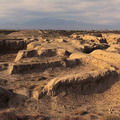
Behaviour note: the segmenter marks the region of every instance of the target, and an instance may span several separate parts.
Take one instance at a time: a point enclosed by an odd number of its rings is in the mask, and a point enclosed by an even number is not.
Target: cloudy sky
[[[120,22],[119,24],[120,18],[120,9],[119,4],[120,6],[120,0],[0,0],[0,24],[3,28],[5,24],[7,25],[18,24],[18,23],[22,25],[22,23],[26,23],[33,20],[49,19],[50,18],[55,19],[59,19],[67,21],[82,22],[86,23],[87,24],[92,24],[104,26],[106,30],[106,26],[112,26],[113,29],[119,29],[120,27]]]

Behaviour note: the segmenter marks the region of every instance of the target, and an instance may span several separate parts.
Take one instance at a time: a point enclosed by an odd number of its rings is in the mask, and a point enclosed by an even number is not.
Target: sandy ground
[[[17,51],[18,52],[13,51],[3,52],[0,55],[0,62],[1,66],[0,77],[0,87],[12,92],[12,97],[10,97],[6,103],[6,106],[2,107],[2,103],[0,109],[1,113],[7,112],[13,113],[17,115],[27,116],[39,116],[35,120],[43,119],[39,118],[42,114],[46,120],[51,118],[56,119],[64,117],[77,117],[82,119],[91,120],[98,120],[102,117],[109,114],[111,115],[120,116],[120,82],[119,65],[120,61],[119,56],[120,56],[119,51],[108,51],[111,53],[105,53],[105,55],[108,54],[114,53],[115,55],[109,58],[109,56],[107,60],[102,52],[100,55],[102,57],[98,58],[94,55],[89,54],[98,48],[93,47],[98,39],[95,35],[92,41],[87,38],[91,38],[89,37],[85,38],[81,34],[76,37],[75,35],[65,37],[52,39],[48,40],[49,36],[48,35],[46,39],[44,38],[38,40],[41,45],[38,46],[39,50],[39,57],[32,53],[28,53],[28,51],[35,50],[35,43],[39,36],[44,36],[45,38],[46,33],[42,34],[39,32],[33,31],[31,38],[28,38],[28,40],[32,39],[32,44],[28,42],[29,48],[24,49],[25,52],[21,54]],[[101,71],[101,73],[106,69],[110,70],[112,66],[115,70],[113,71],[117,74],[116,76],[112,75],[107,76],[110,73],[106,73],[107,77],[101,77],[101,74],[94,78],[96,81],[100,76],[100,87],[98,82],[94,88],[90,87],[89,89],[89,84],[92,85],[85,78],[85,82],[81,80],[83,82],[75,82],[78,80],[84,78],[84,76],[81,78],[73,78],[77,75],[85,75],[92,72]],[[80,52],[80,55],[77,55],[77,60],[79,57],[80,64],[77,63],[69,66],[69,67],[65,66],[59,67],[53,64],[57,60],[63,62],[67,65],[69,61],[66,62],[66,60],[69,60],[71,54]],[[32,67],[32,65],[37,62],[38,63],[47,63],[49,67],[42,68],[42,69],[37,66],[33,69],[26,70],[26,68],[20,66],[20,64],[26,64],[30,63]],[[33,96],[35,89],[40,95],[44,89],[49,93],[49,89],[51,90],[50,92],[52,93],[56,92],[58,94],[46,94],[41,98],[35,99]],[[16,37],[18,35],[23,37],[27,38],[31,32],[19,31],[20,32],[13,32],[6,36],[12,36]],[[67,51],[69,54],[63,56],[63,52],[59,54],[56,52],[59,48]],[[117,44],[119,49],[119,43],[114,43],[117,39],[107,40],[110,41],[107,45],[111,46],[111,44]],[[81,55],[84,51],[86,44],[90,47],[86,49],[91,52],[84,55]],[[11,74],[7,71],[10,69],[14,69],[18,74]],[[80,90],[79,85],[85,86],[82,93]],[[25,118],[22,120],[31,120],[35,119],[34,117],[32,118]],[[20,59],[16,62],[14,61],[17,55]],[[8,64],[3,70],[3,63]],[[104,51],[107,51],[105,47],[100,48]],[[23,72],[16,71],[22,68]],[[63,79],[56,85],[59,79]],[[78,44],[78,40],[83,41]],[[70,78],[65,78],[68,76],[73,76]],[[18,69],[13,66],[17,65]],[[77,37],[81,36],[84,38],[79,38]],[[48,50],[48,49],[52,49],[52,52]],[[114,56],[116,60],[112,60]],[[108,59],[112,59],[109,63]],[[107,84],[103,82],[107,80]],[[75,61],[76,56],[73,56]],[[111,39],[114,36],[110,34],[111,35]],[[16,65],[10,65],[14,63]],[[106,36],[106,40],[108,39]],[[104,45],[102,42],[102,46]],[[55,56],[53,53],[55,52]],[[90,56],[94,56],[93,58]],[[53,62],[51,65],[51,61]]]

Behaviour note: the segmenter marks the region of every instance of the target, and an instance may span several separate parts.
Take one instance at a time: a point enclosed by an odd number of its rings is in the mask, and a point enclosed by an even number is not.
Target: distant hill
[[[15,22],[5,22],[7,21],[0,22],[0,29],[61,29],[76,30],[76,29],[78,30],[87,29],[85,30],[90,29],[107,29],[108,27],[103,25],[91,24],[83,22],[72,21],[68,20],[57,19],[49,18],[45,18],[41,19],[29,20],[27,22],[23,22],[19,23]]]

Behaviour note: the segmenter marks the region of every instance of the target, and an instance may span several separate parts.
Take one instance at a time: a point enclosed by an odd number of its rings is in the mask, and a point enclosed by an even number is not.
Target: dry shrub
[[[18,120],[16,115],[14,113],[10,112],[4,112],[0,114],[0,120]]]
[[[107,115],[103,116],[100,120],[120,120],[120,117],[113,115]]]
[[[49,118],[42,115],[33,116],[25,115],[15,115],[15,113],[11,112],[3,112],[1,113],[0,114],[0,120],[49,120]]]
[[[52,118],[49,120],[87,120],[85,118],[81,117],[71,117],[65,116],[67,117],[56,118]]]
[[[68,120],[87,120],[85,118],[81,117],[72,117]]]

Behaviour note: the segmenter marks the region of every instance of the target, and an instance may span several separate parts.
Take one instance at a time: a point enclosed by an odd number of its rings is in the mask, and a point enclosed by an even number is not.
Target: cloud
[[[61,0],[0,0],[0,21],[4,19],[13,20],[13,21],[17,20],[22,21],[26,21],[29,19],[43,18],[47,17],[58,18],[67,20],[82,21],[89,23],[100,24],[106,24],[110,25],[111,24],[115,24],[119,22],[120,20],[120,9],[119,4],[120,6],[120,0],[63,0],[65,1]]]

